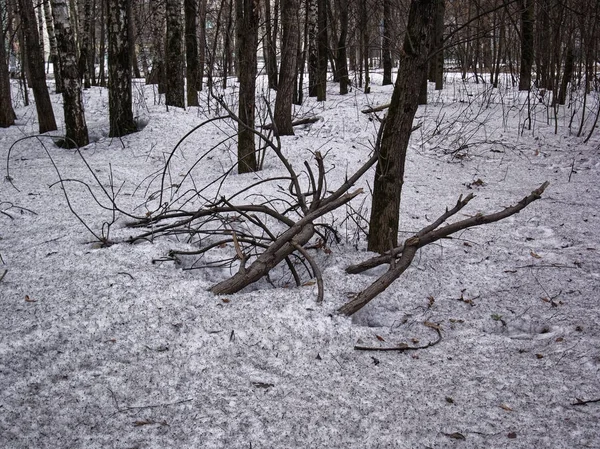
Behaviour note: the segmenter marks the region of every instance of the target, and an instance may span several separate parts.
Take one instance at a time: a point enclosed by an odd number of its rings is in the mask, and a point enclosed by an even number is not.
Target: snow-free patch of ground
[[[316,286],[310,282],[299,288],[262,283],[248,291],[222,298],[206,290],[231,272],[227,268],[186,270],[163,260],[171,248],[190,249],[191,245],[172,239],[100,248],[66,203],[57,170],[65,180],[71,207],[97,235],[108,232],[113,212],[100,207],[82,182],[87,182],[98,199],[103,196],[92,174],[106,187],[114,186],[120,208],[142,216],[161,179],[155,176],[180,138],[216,111],[214,102],[185,111],[158,104],[154,88],[135,84],[135,113],[144,129],[121,139],[108,139],[107,92],[96,87],[85,92],[86,112],[92,143],[81,151],[92,172],[75,151],[56,148],[48,138],[27,138],[12,146],[8,164],[14,187],[5,178],[0,185],[0,442],[1,448],[569,448],[600,448],[600,402],[574,403],[600,399],[600,130],[585,144],[568,130],[572,109],[560,107],[556,135],[552,111],[534,98],[530,131],[525,96],[505,87],[499,90],[450,78],[443,93],[430,92],[430,104],[420,108],[415,122],[423,122],[412,138],[403,193],[401,228],[404,238],[434,220],[462,194],[475,193],[476,197],[456,218],[497,210],[514,203],[548,179],[550,186],[541,199],[506,221],[471,230],[420,250],[410,270],[352,319],[336,315],[335,310],[376,279],[382,268],[359,275],[346,275],[344,268],[367,258],[365,239],[343,208],[323,220],[339,226],[343,242],[314,253],[323,271],[326,291],[323,305],[316,304]],[[316,149],[325,155],[330,191],[369,158],[378,122],[358,110],[389,101],[392,89],[373,86],[374,93],[365,96],[358,89],[341,98],[331,83],[328,101],[321,105],[309,98],[297,115],[319,115],[323,120],[298,128],[295,136],[282,138],[284,151],[299,173]],[[166,182],[175,186],[190,169],[196,187],[224,173],[235,159],[235,142],[228,139],[193,169],[193,164],[202,154],[234,132],[225,121],[196,130],[174,154]],[[13,142],[36,133],[35,109],[18,107],[18,125],[0,131],[0,160],[6,161]],[[284,174],[281,163],[268,152],[262,173],[232,176],[219,193],[227,195],[264,177]],[[443,341],[423,351],[365,352],[352,349],[357,342],[367,346],[422,345],[437,338],[425,321],[440,324]],[[110,238],[119,241],[139,231],[125,227],[128,219],[122,216],[110,228]],[[371,201],[365,193],[352,202],[352,208],[367,218]],[[278,196],[281,187],[274,182],[261,187],[265,197]],[[368,192],[374,171],[357,184]],[[53,95],[57,117],[62,117],[60,97]],[[216,186],[206,190],[206,196],[218,195]]]

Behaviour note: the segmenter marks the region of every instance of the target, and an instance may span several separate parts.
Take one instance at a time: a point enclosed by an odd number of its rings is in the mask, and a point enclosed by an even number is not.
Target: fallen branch
[[[385,104],[373,107],[366,107],[368,108],[362,110],[361,112],[365,114],[383,111],[384,110],[390,107],[390,103],[387,103]]]
[[[429,342],[428,344],[421,346],[410,346],[404,343],[398,345],[393,347],[371,347],[356,345],[354,347],[355,350],[368,351],[398,351],[402,352],[407,351],[427,349],[439,343],[442,339],[442,335],[439,326],[433,323],[425,322],[424,324],[428,327],[432,328],[437,334],[438,338],[434,341]]]
[[[292,124],[293,127],[302,125],[315,123],[322,119],[321,117],[317,116],[312,116],[314,117],[309,117],[293,121]],[[261,126],[261,129],[267,130],[271,130],[273,129],[273,125],[274,124],[270,123]]]
[[[473,198],[472,194],[464,199],[460,198],[453,210],[447,211],[433,223],[405,241],[401,247],[394,248],[388,255],[378,256],[362,263],[348,268],[348,272],[355,273],[387,263],[391,264],[388,271],[360,293],[351,301],[339,308],[338,312],[348,316],[354,314],[387,288],[406,271],[412,262],[418,249],[429,244],[462,230],[472,227],[495,222],[516,214],[532,202],[540,198],[549,183],[545,181],[540,187],[524,198],[516,205],[507,207],[499,212],[486,215],[478,214],[473,217],[450,224],[440,229],[437,229],[446,219],[455,214],[461,209]],[[397,255],[401,257],[396,260]]]

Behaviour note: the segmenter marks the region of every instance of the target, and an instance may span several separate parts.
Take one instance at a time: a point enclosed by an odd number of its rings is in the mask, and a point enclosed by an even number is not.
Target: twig
[[[296,249],[299,252],[303,255],[310,265],[315,276],[317,281],[318,292],[317,297],[317,303],[322,303],[324,296],[324,288],[322,276],[320,269],[318,265],[310,255],[306,249],[293,240],[292,239],[292,244]]]
[[[397,346],[393,347],[371,347],[356,345],[354,347],[355,350],[368,351],[398,351],[402,352],[407,351],[427,349],[439,343],[442,339],[442,335],[439,327],[433,327],[429,325],[437,334],[438,336],[437,340],[429,342],[428,344],[421,346],[409,346],[405,344],[401,344]]]
[[[0,281],[1,283],[7,273],[8,271],[6,268],[3,273],[0,276]]]
[[[586,405],[592,403],[596,403],[600,402],[600,398],[596,399],[588,400],[581,400],[576,398],[577,400],[578,401],[570,404],[574,406],[579,406]]]
[[[322,118],[318,116],[314,116],[314,117],[303,118],[303,119],[296,120],[292,122],[292,126],[298,126],[306,124],[309,124],[317,122]],[[273,129],[273,125],[274,124],[270,123],[261,126],[262,129],[269,130]]]

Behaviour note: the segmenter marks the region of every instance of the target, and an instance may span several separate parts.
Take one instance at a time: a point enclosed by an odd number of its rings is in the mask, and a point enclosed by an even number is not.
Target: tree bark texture
[[[346,47],[348,30],[349,9],[348,0],[338,0],[338,9],[340,24],[340,32],[338,42],[337,53],[336,57],[337,61],[336,68],[340,86],[340,94],[343,95],[347,94],[349,90],[350,82],[348,74],[347,57],[347,51]]]
[[[203,79],[205,71],[206,61],[206,48],[207,44],[206,39],[206,28],[207,6],[207,0],[199,0],[199,17],[198,56],[199,60],[197,84],[196,89],[197,91],[201,91],[203,87]]]
[[[56,130],[57,127],[50,97],[46,83],[43,57],[41,51],[40,42],[32,0],[19,0],[20,12],[24,36],[27,55],[27,63],[31,79],[31,85],[34,95],[39,124],[39,132],[43,133]]]
[[[292,106],[296,74],[299,40],[299,10],[300,4],[299,0],[281,0],[281,7],[282,15],[281,19],[282,33],[282,38],[281,61],[278,86],[275,105],[274,116],[274,124],[279,135],[294,135],[292,123]]]
[[[392,0],[383,0],[383,35],[382,48],[383,70],[383,80],[382,85],[388,85],[392,84],[392,57],[391,53],[392,39]]]
[[[238,51],[239,81],[239,110],[238,117],[244,125],[238,123],[238,173],[245,173],[257,171],[257,161],[255,150],[254,128],[255,124],[255,81],[257,70],[257,56],[259,13],[259,5],[257,0],[235,0],[236,4]]]
[[[92,18],[93,11],[92,0],[85,0],[84,13],[84,25],[80,43],[79,64],[80,77],[84,80],[84,86],[86,89],[91,87],[90,77],[91,79],[91,70],[93,70],[93,65],[90,65],[90,36],[93,31]],[[74,35],[69,29],[74,46],[74,55],[77,55],[76,43],[74,39]]]
[[[167,0],[166,5],[167,27],[166,58],[166,73],[167,77],[166,104],[172,106],[183,108],[185,107],[185,97],[183,72],[184,62],[182,47],[183,47],[183,32],[181,12],[181,0]]]
[[[278,72],[276,50],[276,39],[278,30],[277,9],[278,2],[275,3],[275,9],[274,14],[271,14],[271,1],[267,0],[265,3],[265,36],[264,55],[269,87],[276,90],[278,86]]]
[[[317,101],[325,101],[326,99],[328,53],[329,49],[328,46],[327,13],[327,0],[317,0],[317,52],[318,56],[317,65],[317,83],[316,85]]]
[[[186,69],[187,79],[187,96],[188,106],[199,106],[198,95],[198,84],[202,82],[198,80],[200,76],[199,71],[198,38],[197,40],[198,14],[197,0],[184,0],[185,24]]]
[[[376,168],[368,243],[368,250],[382,253],[397,245],[400,203],[404,174],[406,154],[411,133],[412,123],[418,107],[418,93],[427,71],[427,60],[429,55],[436,0],[411,0],[408,22],[399,64],[399,69],[387,117],[385,121],[378,163]]]
[[[136,131],[136,125],[133,119],[131,84],[131,69],[129,49],[129,33],[127,9],[127,0],[107,0],[108,54],[109,114],[110,126],[109,137],[120,137]]]
[[[53,21],[51,8],[49,0],[42,3],[43,4],[46,27],[49,39],[50,49],[50,60],[52,63],[55,82],[55,93],[62,93],[62,82],[60,74],[60,66],[57,47]]]
[[[0,27],[0,127],[4,128],[14,125],[15,113],[12,105],[10,80],[6,54],[5,36],[3,27]],[[0,5],[0,14],[5,14],[4,7]]]
[[[521,8],[521,59],[519,85],[519,91],[530,90],[531,86],[531,76],[534,54],[534,0],[519,0],[518,3]]]
[[[86,146],[89,142],[88,131],[85,118],[81,89],[81,81],[76,52],[76,44],[70,22],[68,6],[66,0],[51,0],[58,51],[60,59],[60,70],[62,74],[63,86],[63,104],[66,132],[65,147],[69,148]]]
[[[318,60],[318,47],[317,42],[318,30],[317,26],[318,22],[317,4],[317,0],[306,0],[307,14],[308,46],[308,89],[309,97],[316,97],[318,80],[317,74]]]

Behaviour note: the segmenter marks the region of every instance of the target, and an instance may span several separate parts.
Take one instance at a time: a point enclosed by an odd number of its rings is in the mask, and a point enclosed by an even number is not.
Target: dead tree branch
[[[437,229],[447,218],[456,213],[470,201],[471,195],[463,200],[460,198],[453,210],[447,211],[432,224],[424,228],[415,235],[406,240],[402,246],[395,248],[386,256],[379,256],[369,260],[358,266],[349,267],[350,272],[362,272],[364,266],[371,268],[386,263],[391,263],[388,271],[360,293],[351,301],[339,308],[338,312],[348,316],[354,314],[387,288],[406,271],[412,262],[418,249],[459,231],[472,227],[496,222],[515,214],[540,197],[550,183],[544,182],[541,186],[525,197],[515,205],[507,207],[499,212],[486,215],[478,214],[473,217],[450,224],[442,228]],[[399,254],[399,259],[395,259]]]

